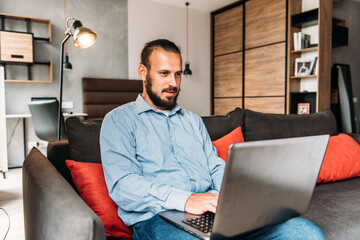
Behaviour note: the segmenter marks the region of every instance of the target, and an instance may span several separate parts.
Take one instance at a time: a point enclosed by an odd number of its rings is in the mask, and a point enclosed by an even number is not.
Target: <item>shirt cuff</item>
[[[187,200],[193,193],[191,192],[178,189],[172,189],[168,197],[165,202],[165,208],[168,209],[181,211],[185,211],[185,205]]]
[[[214,193],[219,194],[219,191],[215,190],[211,190],[207,192],[210,193]]]

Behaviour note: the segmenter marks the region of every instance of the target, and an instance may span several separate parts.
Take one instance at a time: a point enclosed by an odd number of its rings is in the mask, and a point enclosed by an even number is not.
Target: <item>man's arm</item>
[[[135,139],[130,130],[132,124],[126,124],[126,119],[121,118],[113,114],[111,114],[105,117],[102,125],[100,138],[101,154],[106,183],[111,197],[117,205],[126,211],[143,212],[152,212],[156,213],[163,210],[172,209],[183,211],[186,202],[188,198],[192,193],[171,186],[166,184],[160,184],[156,182],[151,182],[143,177],[141,166],[136,157]]]
[[[185,207],[185,211],[190,213],[197,214],[202,214],[208,211],[215,213],[219,196],[225,165],[224,161],[218,157],[216,149],[212,144],[210,137],[204,124],[201,118],[199,116],[199,129],[201,133],[204,143],[203,148],[208,160],[208,165],[211,175],[213,183],[212,190],[206,193],[195,193],[190,196],[187,201]]]

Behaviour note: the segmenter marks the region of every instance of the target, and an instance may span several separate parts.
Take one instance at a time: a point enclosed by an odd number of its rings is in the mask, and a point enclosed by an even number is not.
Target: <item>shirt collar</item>
[[[143,99],[142,94],[139,94],[135,102],[135,108],[137,112],[139,115],[144,112],[151,111],[152,111],[163,114],[162,110],[156,109],[149,104]],[[176,104],[174,108],[170,111],[169,116],[171,116],[179,112],[182,114],[183,114],[183,110],[180,106],[179,104]]]

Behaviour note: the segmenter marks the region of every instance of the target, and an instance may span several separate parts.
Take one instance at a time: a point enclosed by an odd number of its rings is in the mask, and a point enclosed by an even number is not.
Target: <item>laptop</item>
[[[174,210],[161,212],[159,216],[188,232],[202,239],[224,239],[237,236],[245,236],[259,229],[270,225],[277,224],[294,217],[304,214],[307,210],[316,184],[329,139],[329,135],[314,136],[236,143],[230,147],[217,208],[216,214],[208,213],[200,216]]]

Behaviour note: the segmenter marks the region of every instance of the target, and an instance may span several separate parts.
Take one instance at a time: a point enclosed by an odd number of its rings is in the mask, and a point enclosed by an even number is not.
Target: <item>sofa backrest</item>
[[[250,141],[281,138],[305,136],[323,134],[338,135],[335,118],[330,110],[326,110],[320,113],[307,115],[297,115],[265,114],[238,108],[224,115],[212,116],[201,117],[202,118],[212,140],[216,140],[221,137],[229,133],[234,129],[241,126],[244,135],[245,141]],[[102,120],[84,120],[74,117],[66,120],[69,145],[66,141],[59,145],[59,142],[51,142],[48,147],[48,158],[69,183],[74,187],[70,173],[65,164],[65,160],[68,159],[84,162],[90,162],[101,163],[99,138]]]

